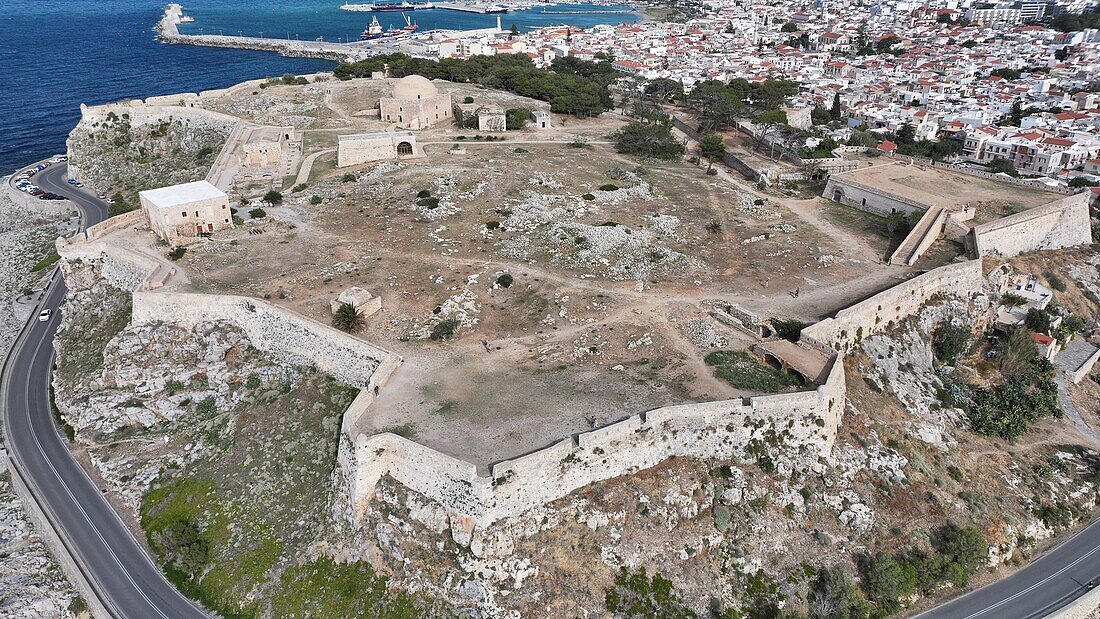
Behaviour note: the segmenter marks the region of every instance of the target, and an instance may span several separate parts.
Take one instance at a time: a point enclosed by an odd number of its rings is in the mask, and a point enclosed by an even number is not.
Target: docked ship
[[[345,0],[345,4],[340,7],[343,10],[357,12],[388,12],[407,11],[429,9],[435,8],[435,5],[430,2],[415,3],[404,0],[400,2],[373,3],[371,4],[350,4]]]
[[[408,16],[403,15],[406,25],[399,29],[384,30],[378,21],[377,16],[373,17],[369,25],[361,34],[361,40],[372,40],[393,37],[415,33],[419,28],[417,24],[413,23]]]

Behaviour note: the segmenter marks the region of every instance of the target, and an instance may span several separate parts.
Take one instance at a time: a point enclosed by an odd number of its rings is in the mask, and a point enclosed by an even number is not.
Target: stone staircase
[[[920,257],[940,236],[944,229],[947,217],[950,213],[946,208],[932,204],[924,213],[917,223],[902,242],[891,255],[888,261],[890,265],[912,266]]]

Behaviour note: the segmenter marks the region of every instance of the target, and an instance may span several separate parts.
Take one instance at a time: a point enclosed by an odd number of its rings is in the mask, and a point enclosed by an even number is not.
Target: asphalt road
[[[208,616],[168,583],[105,498],[100,489],[73,458],[55,426],[49,401],[48,387],[54,354],[52,344],[60,319],[57,309],[66,292],[63,280],[56,275],[45,294],[40,307],[54,309],[50,320],[43,322],[34,319],[12,351],[4,378],[4,429],[10,457],[74,557],[79,567],[98,594],[102,603],[115,617],[129,619],[203,618]],[[106,203],[65,183],[65,164],[52,166],[36,175],[32,181],[44,190],[68,196],[82,211],[87,226],[106,218]]]
[[[1100,577],[1100,520],[1096,520],[1074,535],[1012,575],[924,612],[912,619],[1035,619],[1046,616],[1063,607],[1089,591],[1089,584]]]

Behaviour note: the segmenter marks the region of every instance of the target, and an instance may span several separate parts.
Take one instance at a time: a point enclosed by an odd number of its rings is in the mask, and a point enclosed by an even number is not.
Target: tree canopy
[[[672,135],[668,126],[661,124],[645,124],[638,122],[630,122],[613,134],[618,152],[631,155],[667,160],[677,159],[683,152],[683,145]]]
[[[437,60],[414,58],[398,52],[339,65],[334,70],[334,74],[339,80],[370,76],[373,72],[388,71],[389,76],[400,77],[416,74],[431,79],[439,79],[463,83],[474,83],[505,90],[550,103],[551,111],[581,117],[596,116],[612,106],[612,99],[607,86],[620,75],[608,62],[590,62],[570,57],[555,59],[550,69],[537,69],[528,56],[521,54],[502,54],[491,56],[475,56],[465,60],[452,58]]]

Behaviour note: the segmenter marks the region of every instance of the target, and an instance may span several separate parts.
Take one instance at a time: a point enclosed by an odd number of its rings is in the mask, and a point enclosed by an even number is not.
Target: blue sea
[[[248,79],[292,73],[306,73],[330,69],[335,63],[321,60],[285,58],[271,53],[161,44],[154,39],[154,28],[166,3],[158,0],[7,0],[0,16],[0,70],[7,85],[0,99],[0,176],[28,163],[64,151],[66,136],[79,119],[80,103],[99,104],[117,100],[225,87]],[[356,39],[372,14],[340,11],[341,0],[184,0],[184,10],[197,21],[180,28],[184,33],[216,33],[311,39],[322,37],[330,41]],[[583,27],[604,23],[633,23],[638,17],[622,13],[562,15],[533,10],[501,15],[505,29],[514,23],[521,31],[536,26],[566,23]],[[408,13],[422,28],[481,28],[495,25],[496,16],[431,9]],[[544,10],[574,11],[627,8],[565,5]],[[403,21],[399,13],[379,13],[379,19],[385,27]]]

